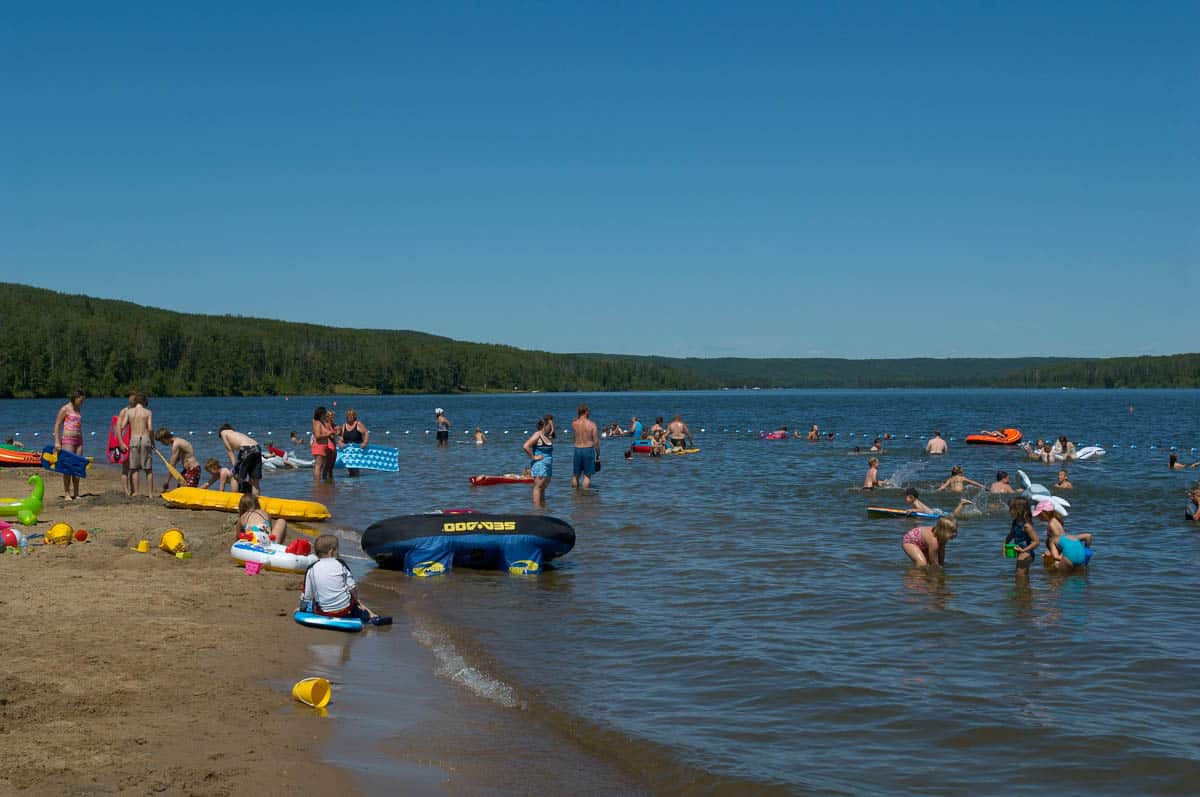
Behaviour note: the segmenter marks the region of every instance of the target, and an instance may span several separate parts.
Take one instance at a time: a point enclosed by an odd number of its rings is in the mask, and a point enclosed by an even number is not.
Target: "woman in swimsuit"
[[[264,536],[273,542],[283,544],[287,531],[286,519],[281,518],[272,520],[267,512],[261,508],[257,496],[246,492],[241,498],[238,505],[239,515],[236,532],[240,535],[249,532],[256,535],[260,539]]]
[[[942,517],[932,526],[915,527],[905,534],[902,540],[902,548],[912,561],[919,566],[934,564],[944,566],[946,544],[957,536],[957,521],[950,517]]]
[[[1190,465],[1186,465],[1179,460],[1177,454],[1173,453],[1169,453],[1169,469],[1174,470],[1183,470],[1189,468],[1193,468],[1200,467],[1200,460]]]
[[[552,421],[548,423],[545,418],[538,420],[536,430],[527,440],[522,447],[531,460],[530,472],[534,479],[532,491],[532,498],[534,505],[539,507],[544,506],[545,491],[552,476],[553,448],[553,440],[546,432],[547,427],[552,428]]]
[[[327,409],[323,406],[318,406],[314,412],[312,423],[312,440],[310,448],[310,452],[313,458],[313,473],[314,483],[323,480],[326,470],[326,459],[328,455],[330,441],[334,435],[334,429],[328,421],[329,414]]]
[[[952,467],[950,477],[937,488],[940,491],[965,492],[965,484],[970,484],[982,489],[985,487],[983,484],[965,477],[961,466],[957,465]]]
[[[369,431],[359,419],[356,410],[352,408],[346,411],[346,421],[340,428],[340,433],[343,446],[358,444],[363,449],[367,448],[369,439]],[[358,477],[361,471],[356,468],[347,468],[348,477]]]
[[[76,390],[71,396],[68,402],[60,408],[56,417],[53,434],[56,452],[62,450],[81,455],[83,446],[81,409],[85,398],[84,392]],[[64,498],[69,501],[77,500],[79,492],[79,477],[63,474]]]

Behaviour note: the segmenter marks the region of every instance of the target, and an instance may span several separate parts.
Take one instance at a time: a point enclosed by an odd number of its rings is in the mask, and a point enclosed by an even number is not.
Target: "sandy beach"
[[[0,681],[0,730],[5,741],[0,791],[55,794],[166,793],[218,795],[301,790],[305,793],[355,792],[349,774],[318,760],[329,722],[290,698],[290,684],[309,674],[306,630],[291,622],[301,578],[279,574],[249,577],[229,560],[234,514],[170,509],[158,498],[128,498],[121,492],[117,468],[95,464],[77,502],[63,501],[61,477],[46,471],[0,469],[0,495],[22,497],[30,492],[25,479],[34,471],[45,477],[47,498],[37,527],[20,527],[27,535],[46,531],[56,521],[91,530],[90,542],[48,547],[35,538],[25,556],[0,555],[0,611],[4,624],[4,677]],[[194,556],[184,561],[154,547],[166,528],[182,529]],[[130,550],[144,537],[152,542],[149,554]]]

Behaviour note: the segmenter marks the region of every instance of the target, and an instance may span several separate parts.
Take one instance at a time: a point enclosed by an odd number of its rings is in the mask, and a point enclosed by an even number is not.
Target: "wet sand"
[[[0,555],[0,613],[4,626],[4,674],[0,681],[0,731],[4,739],[0,791],[68,794],[153,793],[215,795],[254,793],[355,793],[351,774],[319,760],[331,722],[291,699],[290,684],[311,673],[313,633],[291,621],[301,578],[277,573],[249,578],[229,560],[235,515],[172,509],[156,498],[127,498],[120,490],[118,469],[97,464],[82,485],[80,501],[63,501],[61,477],[45,471],[0,468],[0,496],[28,496],[27,476],[35,471],[44,477],[47,498],[37,527],[19,527],[27,534],[44,533],[56,521],[91,530],[91,542],[47,547],[34,538],[26,556]],[[194,557],[183,561],[154,547],[164,529],[182,529]],[[142,537],[151,540],[150,554],[130,550]]]

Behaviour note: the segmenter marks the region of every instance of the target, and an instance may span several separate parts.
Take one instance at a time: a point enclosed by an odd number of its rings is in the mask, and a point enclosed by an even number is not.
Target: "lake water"
[[[1179,446],[1185,463],[1200,456],[1200,391],[963,391],[735,391],[702,393],[339,398],[339,410],[355,405],[377,441],[400,447],[402,470],[314,488],[308,472],[267,474],[264,494],[322,499],[348,539],[379,518],[454,506],[489,511],[532,511],[528,486],[469,487],[470,475],[518,471],[527,463],[519,448],[537,416],[552,411],[560,422],[559,456],[545,511],[576,526],[577,548],[537,579],[461,570],[423,581],[352,560],[398,626],[352,639],[319,637],[325,664],[348,698],[333,707],[350,728],[333,746],[374,784],[393,772],[386,761],[480,760],[498,791],[539,793],[568,767],[579,766],[578,792],[783,793],[1195,793],[1200,782],[1200,657],[1197,560],[1200,529],[1183,519],[1184,492],[1200,471],[1168,472],[1167,446]],[[1086,574],[1054,575],[1036,564],[1027,583],[1019,582],[1000,548],[1010,522],[1002,508],[962,522],[939,573],[913,569],[899,546],[908,521],[867,519],[866,505],[902,506],[902,488],[861,492],[866,457],[850,449],[891,432],[880,473],[921,491],[925,502],[952,510],[956,499],[933,491],[955,463],[984,484],[1001,468],[1052,485],[1056,468],[1027,461],[1016,448],[964,446],[964,433],[1015,425],[1030,439],[1065,434],[1080,445],[1104,445],[1106,457],[1072,464],[1068,532],[1093,532],[1095,556]],[[626,439],[603,441],[603,470],[590,494],[571,492],[568,424],[580,399],[588,401],[599,424],[683,412],[702,451],[696,456],[622,459]],[[319,398],[154,399],[157,421],[192,437],[200,456],[219,452],[212,432],[225,420],[263,440],[306,429]],[[0,433],[44,441],[59,401],[0,402]],[[123,402],[93,399],[84,406],[90,453],[101,454],[108,418]],[[832,442],[762,441],[757,432],[783,424],[804,430],[813,422],[839,436]],[[438,450],[431,435],[433,406],[445,407],[457,442]],[[921,438],[937,427],[951,440],[949,457],[927,458]],[[477,424],[492,440],[481,448],[463,442]]]

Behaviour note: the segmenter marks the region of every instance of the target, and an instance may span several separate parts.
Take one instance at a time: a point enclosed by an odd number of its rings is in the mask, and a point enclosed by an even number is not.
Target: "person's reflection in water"
[[[944,568],[934,566],[918,567],[914,566],[909,568],[905,571],[904,586],[912,596],[923,601],[928,601],[928,608],[944,610],[953,596],[947,573]]]

